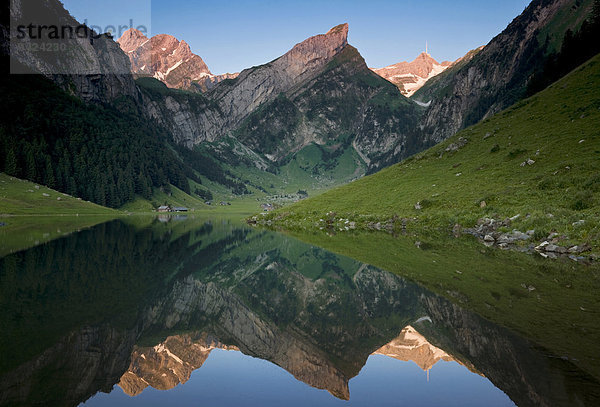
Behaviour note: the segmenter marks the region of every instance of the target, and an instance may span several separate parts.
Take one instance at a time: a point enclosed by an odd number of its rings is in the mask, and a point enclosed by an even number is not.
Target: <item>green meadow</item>
[[[597,56],[545,90],[421,153],[372,175],[285,208],[261,218],[261,223],[274,223],[286,229],[307,230],[325,228],[327,221],[337,229],[347,220],[355,222],[357,228],[367,228],[369,223],[403,219],[409,229],[424,230],[451,230],[456,224],[472,228],[480,218],[504,219],[520,215],[510,226],[521,231],[535,230],[535,239],[539,241],[553,231],[563,235],[565,245],[587,243],[598,254],[600,239],[600,91],[600,57]]]

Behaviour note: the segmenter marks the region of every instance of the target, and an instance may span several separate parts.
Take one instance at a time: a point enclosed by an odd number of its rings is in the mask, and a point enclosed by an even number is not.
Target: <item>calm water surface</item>
[[[226,219],[162,218],[110,222],[0,258],[0,303],[2,307],[0,342],[0,405],[118,406],[122,405],[235,406],[384,406],[421,405],[425,406],[598,405],[600,385],[596,377],[527,340],[399,276],[276,233],[253,229]]]

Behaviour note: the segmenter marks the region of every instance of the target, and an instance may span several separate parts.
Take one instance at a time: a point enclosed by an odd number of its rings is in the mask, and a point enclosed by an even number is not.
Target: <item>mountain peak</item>
[[[337,34],[339,33],[343,34],[346,38],[347,40],[348,30],[349,32],[349,27],[348,23],[344,23],[336,26],[330,29],[325,35]]]
[[[184,89],[189,88],[193,82],[212,77],[211,73],[202,58],[192,52],[189,45],[184,41],[167,34],[158,34],[149,39],[138,30],[132,28],[126,31],[118,41],[121,48],[129,57],[133,73],[143,75],[152,76],[162,81],[170,87]]]
[[[147,38],[146,35],[139,30],[135,28],[128,28],[130,29],[126,30],[118,41],[119,41],[126,38],[141,38],[139,37]]]
[[[290,51],[283,56],[280,60],[286,60],[285,64],[297,65],[297,69],[301,71],[306,71],[311,69],[315,66],[321,66],[340,52],[348,43],[347,39],[348,35],[348,23],[343,23],[332,28],[325,34],[320,34],[309,38],[300,43],[296,44]]]
[[[134,28],[131,28],[126,31],[123,34],[116,42],[120,45],[121,49],[126,53],[134,50],[141,46],[144,42],[148,41],[148,37],[138,30]]]
[[[437,63],[437,62],[428,52],[424,51],[420,54],[419,54],[415,61],[420,60],[429,60],[435,62],[433,63]]]
[[[382,68],[373,69],[374,72],[396,85],[405,96],[409,97],[434,76],[439,74],[452,65],[452,63],[446,62],[439,64],[428,52],[424,51],[417,56],[412,62],[402,62]]]

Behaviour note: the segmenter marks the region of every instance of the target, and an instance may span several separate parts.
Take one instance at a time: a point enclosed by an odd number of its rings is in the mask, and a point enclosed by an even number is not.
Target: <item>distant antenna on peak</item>
[[[425,53],[428,54],[428,43],[426,39],[426,48]]]

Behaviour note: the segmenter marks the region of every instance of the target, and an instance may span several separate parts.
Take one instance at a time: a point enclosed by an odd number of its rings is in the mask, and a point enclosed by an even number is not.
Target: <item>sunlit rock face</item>
[[[422,370],[430,370],[439,360],[450,361],[455,361],[452,357],[441,349],[436,347],[428,342],[426,338],[424,337],[411,326],[407,326],[401,332],[399,336],[373,353],[374,354],[383,355],[403,361],[414,361]]]
[[[214,328],[216,336],[229,338],[236,346],[226,346],[213,339],[206,340],[207,334],[198,334],[187,337],[170,337],[164,342],[152,348],[137,349],[133,352],[131,366],[121,379],[120,385],[127,394],[136,395],[149,385],[156,388],[170,388],[188,380],[192,371],[201,367],[213,348],[239,350],[245,354],[267,360],[291,373],[295,378],[313,387],[329,391],[332,395],[345,400],[349,399],[348,375],[328,359],[328,354],[310,340],[298,336],[297,332],[291,332],[278,326],[267,318],[252,310],[235,295],[211,283],[206,284],[192,278],[187,278],[180,284],[176,284],[168,299],[150,311],[147,317],[152,324],[166,327],[187,326],[198,316],[218,319]]]
[[[284,55],[269,63],[259,66],[243,70],[237,78],[234,86],[216,87],[211,96],[219,101],[227,119],[235,125],[263,103],[273,100],[282,92],[286,91],[319,73],[322,68],[344,49],[347,44],[348,24],[342,24],[331,29],[325,34],[317,35],[309,38],[296,45]]]
[[[381,68],[371,68],[374,72],[396,85],[405,96],[410,97],[426,83],[430,79],[444,71],[455,63],[448,61],[439,63],[427,53],[423,52],[413,62],[400,62],[396,64]]]
[[[130,59],[132,73],[142,76],[151,76],[165,83],[168,87],[182,89],[190,89],[196,86],[200,91],[205,91],[222,80],[235,78],[238,74],[213,75],[201,57],[193,53],[190,47],[184,40],[180,41],[171,35],[161,34],[149,38],[137,29],[131,28],[125,32],[117,42]]]
[[[132,353],[130,366],[121,378],[118,384],[127,395],[134,396],[140,394],[146,387],[150,386],[159,390],[170,390],[179,384],[187,383],[193,371],[201,367],[213,349],[239,350],[235,347],[223,345],[219,342],[205,336],[198,338],[188,335],[169,336],[161,343],[153,347],[135,347]]]

